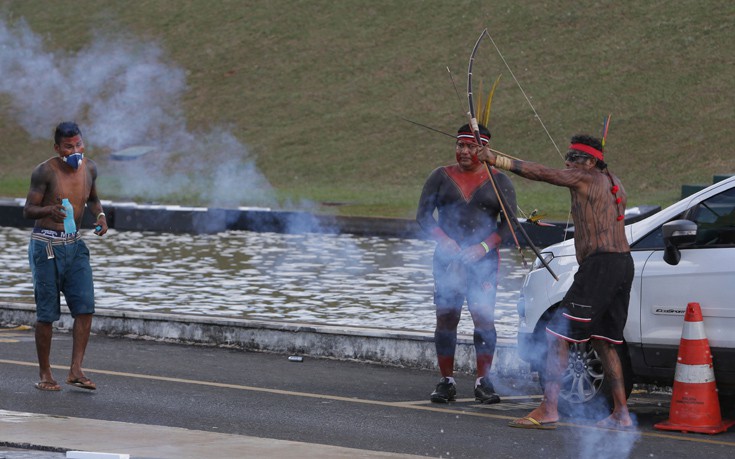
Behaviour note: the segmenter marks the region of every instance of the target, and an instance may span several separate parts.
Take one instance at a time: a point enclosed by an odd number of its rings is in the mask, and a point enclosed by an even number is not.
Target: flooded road
[[[83,237],[90,249],[95,277],[95,295],[98,308],[177,314],[198,314],[211,316],[373,327],[402,330],[433,331],[435,319],[432,292],[431,259],[435,243],[424,240],[310,233],[298,234],[263,233],[240,231],[195,235],[146,232],[111,231],[101,239],[90,232]],[[0,299],[32,301],[33,294],[27,255],[30,229],[0,227],[0,265]],[[516,302],[525,272],[516,249],[501,249],[502,260],[496,310],[498,336],[512,338],[516,336],[517,321]],[[460,333],[472,333],[472,323],[465,306],[459,327]]]

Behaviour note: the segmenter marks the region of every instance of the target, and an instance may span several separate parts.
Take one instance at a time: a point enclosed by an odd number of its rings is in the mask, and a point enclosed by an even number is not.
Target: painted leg
[[[456,352],[457,333],[457,329],[460,313],[453,308],[446,307],[442,308],[437,307],[437,322],[434,337],[438,364],[442,377],[453,377],[455,350]]]
[[[610,383],[614,405],[612,414],[607,418],[599,422],[598,426],[603,427],[624,428],[634,425],[629,413],[625,391],[625,382],[621,363],[614,344],[600,340],[593,340],[593,346],[602,360],[605,377]]]
[[[489,378],[497,341],[497,334],[493,322],[488,325],[484,325],[482,329],[476,327],[473,336],[474,345],[477,358],[477,374],[478,378]]]

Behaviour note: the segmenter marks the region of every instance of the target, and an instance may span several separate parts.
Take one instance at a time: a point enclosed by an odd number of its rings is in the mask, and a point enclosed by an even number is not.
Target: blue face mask
[[[66,157],[62,157],[62,160],[76,170],[78,168],[82,161],[84,156],[83,153],[75,153]]]

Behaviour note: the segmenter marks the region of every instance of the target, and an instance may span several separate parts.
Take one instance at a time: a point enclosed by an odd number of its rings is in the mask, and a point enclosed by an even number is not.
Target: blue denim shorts
[[[94,314],[94,291],[89,251],[84,241],[78,238],[66,240],[50,238],[34,233],[29,244],[28,252],[33,281],[37,317],[37,321],[49,323],[59,320],[61,314],[60,305],[60,294],[63,293],[72,317],[82,314]]]

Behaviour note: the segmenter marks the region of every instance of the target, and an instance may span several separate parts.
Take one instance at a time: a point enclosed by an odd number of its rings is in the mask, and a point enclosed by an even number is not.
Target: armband
[[[498,169],[510,170],[512,166],[512,161],[510,158],[503,156],[498,155],[496,158],[495,163],[495,167],[500,168]]]
[[[105,213],[103,212],[99,212],[101,213],[97,214],[96,220],[99,220],[101,216],[102,217],[106,217]]]
[[[489,254],[490,249],[487,243],[483,241],[480,244],[485,250],[486,255],[488,252]]]

